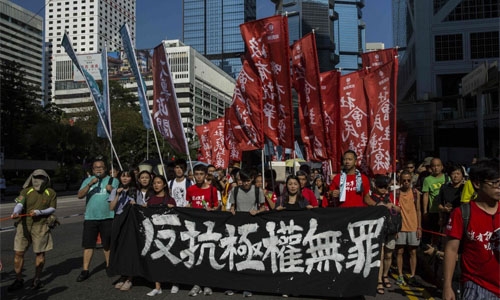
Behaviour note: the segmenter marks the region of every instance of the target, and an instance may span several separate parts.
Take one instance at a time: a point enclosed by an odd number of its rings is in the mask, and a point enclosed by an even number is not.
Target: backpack
[[[184,180],[185,178],[185,189],[187,192],[187,190],[192,184],[190,179],[189,181],[189,179],[185,177]],[[169,190],[171,193],[173,185],[173,184],[175,180],[175,178],[171,180],[169,186]]]
[[[236,212],[237,202],[237,196],[239,188],[237,185],[234,189],[233,194],[234,192],[234,206]],[[255,196],[257,208],[258,208],[259,204],[259,193],[260,189],[255,186],[254,185]]]
[[[461,213],[462,213],[463,227],[463,231],[458,253],[462,253],[463,251],[463,240],[466,239],[467,235],[467,230],[469,222],[470,216],[470,203],[462,203],[460,207]]]

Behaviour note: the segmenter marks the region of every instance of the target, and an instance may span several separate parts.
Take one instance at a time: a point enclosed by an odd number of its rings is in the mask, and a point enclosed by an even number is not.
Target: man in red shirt
[[[302,171],[297,171],[296,175],[299,181],[302,192],[302,196],[309,201],[309,202],[314,208],[318,207],[318,202],[316,197],[314,193],[311,189],[307,187],[308,181],[308,176],[306,172]]]
[[[368,178],[356,169],[356,164],[357,156],[355,152],[351,150],[347,150],[343,155],[343,166],[344,168],[341,173],[335,176],[330,187],[330,196],[333,197],[340,207],[357,207],[372,206],[376,204],[369,196],[370,184]]]
[[[218,198],[217,189],[206,181],[208,167],[200,164],[193,168],[194,179],[196,184],[188,187],[186,193],[187,207],[202,209],[209,211],[217,210],[219,205]],[[188,294],[190,296],[196,296],[203,292],[206,295],[212,295],[212,289],[209,287],[205,287],[202,291],[200,285],[194,285]]]
[[[482,160],[472,167],[470,173],[470,179],[477,193],[476,199],[470,202],[468,218],[466,213],[462,216],[463,206],[452,211],[446,229],[446,233],[448,237],[445,248],[444,267],[443,300],[455,300],[455,295],[452,286],[452,279],[455,267],[459,246],[462,242],[461,268],[462,274],[461,282],[463,286],[463,299],[500,299],[500,208],[498,203],[500,199],[500,167],[498,159]]]
[[[195,182],[196,184],[189,187],[186,192],[186,199],[188,203],[188,207],[201,209],[205,209],[209,211],[218,209],[218,197],[216,188],[207,182],[206,181],[207,171],[207,167],[203,165],[199,164],[193,168]]]

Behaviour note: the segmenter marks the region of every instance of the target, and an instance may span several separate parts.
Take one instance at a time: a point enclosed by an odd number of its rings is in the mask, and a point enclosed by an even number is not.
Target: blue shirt
[[[106,175],[106,177],[97,182],[90,187],[86,197],[87,200],[85,214],[85,220],[99,220],[110,219],[114,218],[114,211],[110,210],[108,201],[109,195],[106,189],[106,185],[108,184],[110,177]],[[84,180],[80,188],[81,191],[95,176],[93,176]],[[119,183],[117,179],[113,178],[112,183],[113,188],[117,188]]]

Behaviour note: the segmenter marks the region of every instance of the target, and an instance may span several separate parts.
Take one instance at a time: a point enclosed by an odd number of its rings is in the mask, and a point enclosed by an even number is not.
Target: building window
[[[445,18],[445,21],[452,21],[471,20],[475,19],[498,18],[499,16],[499,9],[498,0],[484,0],[480,1],[474,0],[462,0],[460,4],[456,6],[454,10]]]
[[[500,48],[499,39],[499,31],[493,31],[491,32],[479,32],[470,34],[471,59],[479,59],[488,58],[499,57],[499,46]]]
[[[441,35],[435,36],[435,60],[440,61],[463,60],[463,47],[462,34],[452,34],[450,35]]]

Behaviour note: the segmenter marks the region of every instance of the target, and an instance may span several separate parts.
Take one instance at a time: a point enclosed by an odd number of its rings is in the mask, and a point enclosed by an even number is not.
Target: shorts
[[[500,299],[497,295],[490,291],[482,287],[476,283],[469,280],[464,283],[463,290],[463,299],[484,299],[493,300]]]
[[[384,247],[390,250],[394,250],[396,245],[395,236],[395,234],[390,234],[392,235],[387,235],[384,241]]]
[[[47,224],[34,223],[30,225],[25,225],[22,221],[17,224],[16,233],[14,241],[14,251],[21,252],[25,252],[32,243],[34,253],[40,253],[48,251],[53,249],[53,241],[51,233],[49,228]]]
[[[106,219],[102,220],[85,220],[84,225],[82,237],[82,248],[86,249],[96,248],[96,241],[99,233],[100,233],[103,249],[107,251],[110,249],[112,227],[113,219]]]
[[[420,239],[417,239],[417,232],[399,232],[396,241],[396,245],[400,246],[401,245],[415,246],[416,247],[420,245]]]

